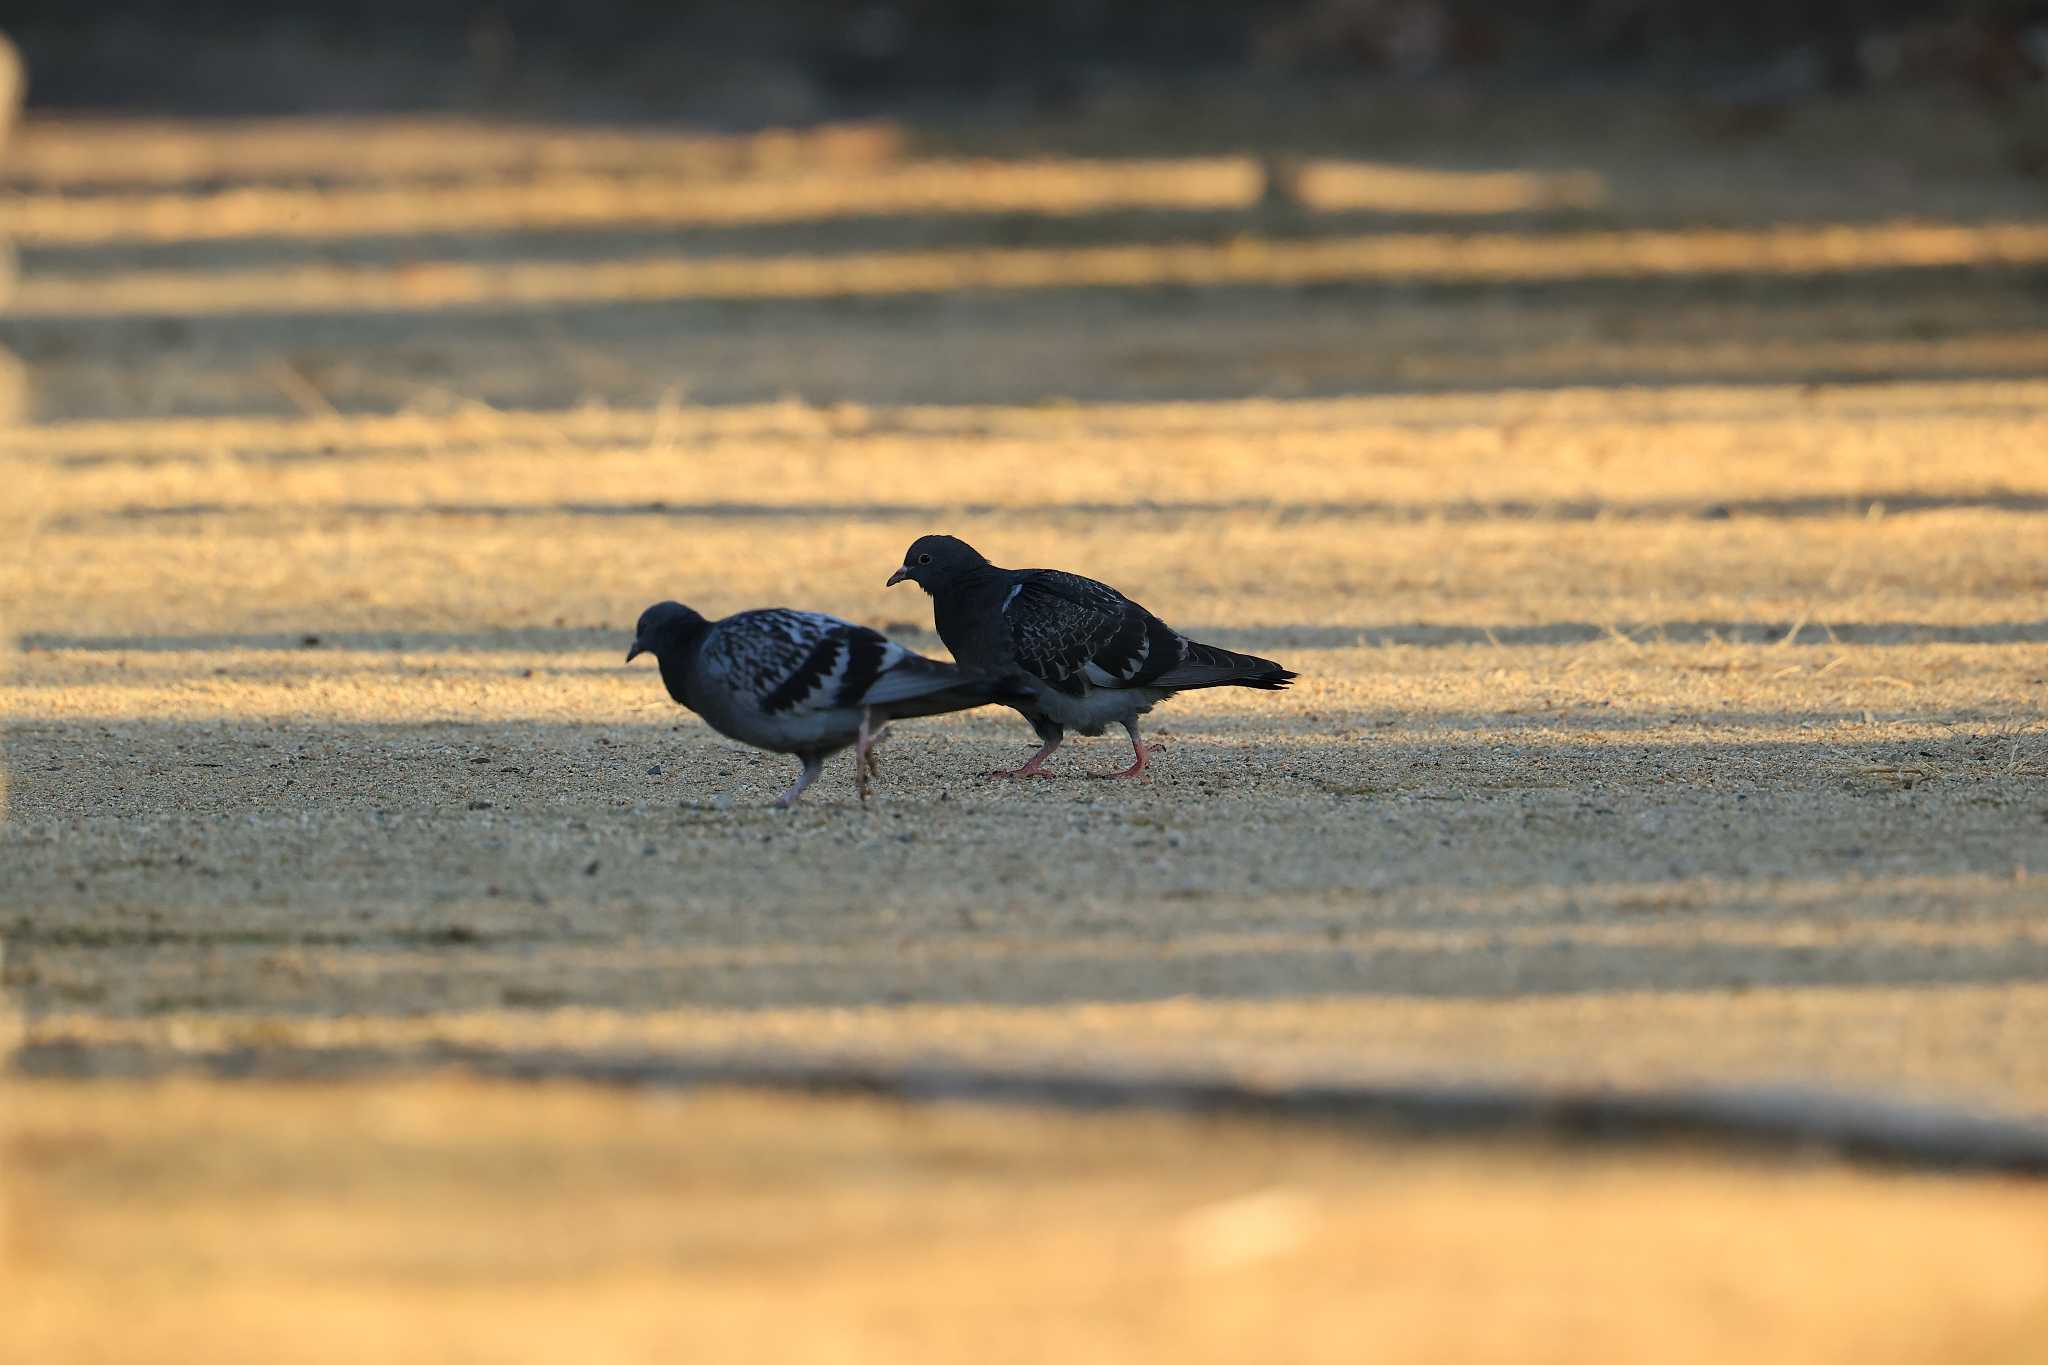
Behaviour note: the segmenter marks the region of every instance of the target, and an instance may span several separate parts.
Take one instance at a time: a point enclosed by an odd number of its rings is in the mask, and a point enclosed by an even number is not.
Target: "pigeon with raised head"
[[[887,584],[915,581],[932,597],[937,632],[961,665],[992,676],[1017,676],[1029,696],[1009,702],[1031,723],[1043,746],[1023,765],[990,776],[1052,776],[1042,768],[1070,728],[1093,737],[1113,722],[1130,735],[1135,757],[1131,767],[1105,777],[1136,778],[1145,772],[1153,749],[1140,736],[1138,718],[1176,692],[1222,686],[1283,690],[1298,676],[1274,661],[1192,641],[1107,584],[1056,569],[1000,569],[963,541],[948,535],[927,535],[914,542]]]
[[[849,746],[856,749],[856,787],[863,802],[876,764],[873,752],[892,720],[964,710],[1018,695],[1014,689],[916,653],[874,631],[825,614],[777,608],[746,611],[714,621],[672,600],[649,607],[639,619],[627,663],[646,652],[656,656],[667,692],[721,734],[757,748],[797,756],[803,767],[776,805],[792,807],[819,774],[825,759]]]

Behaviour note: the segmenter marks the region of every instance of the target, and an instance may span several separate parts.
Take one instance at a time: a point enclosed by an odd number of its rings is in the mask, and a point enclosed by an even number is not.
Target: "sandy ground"
[[[450,191],[433,129],[360,134],[372,175],[327,131],[26,126],[10,171],[24,276],[0,339],[23,358],[35,423],[0,432],[6,823],[0,830],[0,941],[16,1070],[75,1078],[227,1050],[692,1049],[1199,1065],[1251,1072],[1622,1086],[1806,1084],[2048,1116],[2048,390],[2036,188],[2001,176],[1966,113],[1826,109],[1763,144],[1724,145],[1655,107],[1609,138],[1567,109],[1540,145],[1510,107],[1303,149],[1314,175],[1133,115],[1147,169],[1103,175],[1075,128],[741,143],[469,132],[473,181]],[[536,1358],[579,1334],[622,1361],[698,1310],[745,1334],[806,1285],[817,1315],[757,1353],[956,1354],[997,1279],[1045,1296],[1017,1358],[1229,1358],[1285,1304],[1287,1355],[1321,1359],[1364,1332],[1390,1357],[1640,1359],[1649,1322],[1714,1360],[1746,1326],[1789,1359],[2026,1359],[2048,1331],[2041,1217],[2021,1188],[1483,1148],[1378,1146],[1158,1119],[1060,1119],[399,1082],[242,1089],[9,1081],[0,1267],[38,1284],[28,1359],[104,1359],[129,1337],[89,1306],[118,1294],[206,1359],[398,1356]],[[1117,741],[1077,741],[1051,783],[998,785],[975,774],[1029,751],[1022,722],[994,711],[900,728],[865,808],[841,760],[793,815],[763,808],[794,765],[715,738],[621,657],[640,607],[673,596],[713,613],[780,602],[844,613],[936,652],[923,596],[880,586],[915,534],[946,529],[1010,564],[1054,564],[1110,579],[1195,636],[1278,657],[1304,675],[1291,693],[1191,695],[1153,715],[1168,751],[1146,783],[1086,781],[1125,762]],[[1160,1259],[1200,1208],[1281,1186],[1282,1247],[1212,1294]],[[987,154],[1035,158],[1014,180],[947,169]],[[1593,1283],[1643,1307],[1617,1327],[1585,1307]],[[281,1308],[360,1333],[279,1338]],[[110,185],[93,147],[157,149]],[[622,1220],[560,1241],[593,1201]],[[467,1211],[422,1234],[419,1207]]]
[[[10,706],[10,969],[35,1041],[411,1040],[501,1027],[524,1039],[807,1039],[846,1045],[1173,1049],[1607,1082],[1769,1077],[1884,1086],[2048,1110],[2040,1037],[2048,820],[2038,703],[2048,666],[2045,387],[1930,384],[1878,391],[1766,389],[1067,410],[731,411],[595,423],[533,417],[501,444],[479,418],[268,423],[208,451],[209,423],[157,430],[149,453],[110,456],[106,428],[29,428],[9,439],[49,509],[31,544]],[[1169,756],[1147,783],[1085,781],[1122,763],[1115,740],[1076,743],[1058,782],[1015,788],[975,776],[1030,746],[1015,717],[992,712],[902,729],[875,801],[860,809],[843,763],[793,816],[763,808],[793,766],[713,737],[621,656],[639,606],[673,594],[713,612],[788,600],[879,623],[932,648],[924,598],[880,583],[916,533],[958,529],[1005,561],[1071,564],[1112,579],[1197,635],[1282,658],[1305,676],[1288,694],[1196,694],[1154,714]]]
[[[1778,1362],[2020,1362],[2036,1359],[2048,1322],[2048,1197],[2037,1183],[1859,1175],[1827,1167],[1748,1165],[1680,1155],[1628,1163],[1535,1149],[1365,1143],[1225,1123],[696,1095],[685,1098],[412,1082],[313,1090],[188,1085],[134,1088],[0,1082],[0,1191],[13,1217],[0,1262],[10,1289],[0,1348],[14,1360],[193,1359],[238,1363],[659,1360],[688,1349],[720,1360],[1181,1361]]]

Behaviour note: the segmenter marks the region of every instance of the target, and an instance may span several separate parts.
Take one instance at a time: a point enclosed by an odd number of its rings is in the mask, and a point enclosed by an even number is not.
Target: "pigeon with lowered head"
[[[1134,763],[1111,777],[1136,778],[1146,771],[1152,748],[1140,737],[1138,719],[1160,701],[1181,691],[1221,686],[1282,690],[1298,676],[1274,661],[1192,641],[1110,586],[1062,570],[997,568],[966,542],[945,534],[916,539],[887,583],[915,581],[933,598],[937,632],[961,665],[994,676],[1018,676],[1029,696],[1009,702],[1031,723],[1043,746],[1022,766],[990,776],[1052,776],[1042,768],[1070,728],[1093,737],[1113,722],[1127,730],[1134,748]]]
[[[1016,695],[1015,689],[920,655],[871,630],[825,614],[778,608],[750,610],[715,621],[671,600],[651,606],[640,616],[627,662],[646,652],[655,655],[669,694],[720,733],[750,746],[799,757],[802,766],[796,780],[776,801],[781,809],[791,807],[820,773],[824,759],[848,747],[855,747],[857,789],[863,802],[876,764],[872,749],[885,736],[887,721],[968,709]]]

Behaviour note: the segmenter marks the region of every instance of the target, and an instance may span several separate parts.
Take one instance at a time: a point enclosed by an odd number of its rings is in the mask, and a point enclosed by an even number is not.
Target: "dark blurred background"
[[[899,110],[920,100],[1020,101],[1056,107],[1119,79],[1228,75],[1598,82],[1646,75],[1738,104],[1901,81],[1952,83],[1999,101],[2039,83],[2048,64],[2048,0],[1410,0],[766,0],[744,5],[668,0],[487,0],[372,0],[346,6],[249,0],[13,0],[0,14],[28,61],[32,107],[230,115],[383,111],[518,113],[552,119],[682,118],[738,126]]]
[[[1272,0],[769,0],[743,5],[674,0],[372,0],[349,6],[251,0],[0,0],[0,25],[25,56],[31,114],[0,160],[0,232],[20,260],[0,338],[21,359],[18,406],[42,419],[507,408],[804,401],[861,404],[1139,401],[1581,384],[2037,374],[2048,352],[2047,281],[2033,237],[2048,186],[2048,0]],[[1646,274],[1602,260],[1601,232],[1672,234]],[[1551,263],[1480,267],[1468,239],[1479,232],[1518,234],[1506,250]],[[1860,232],[1853,262],[1813,234]]]

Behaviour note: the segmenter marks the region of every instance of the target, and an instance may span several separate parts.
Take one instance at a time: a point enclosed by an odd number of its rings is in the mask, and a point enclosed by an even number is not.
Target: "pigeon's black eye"
[[[929,565],[932,561],[932,556],[928,553],[921,553],[918,557],[918,563],[921,565]]]

